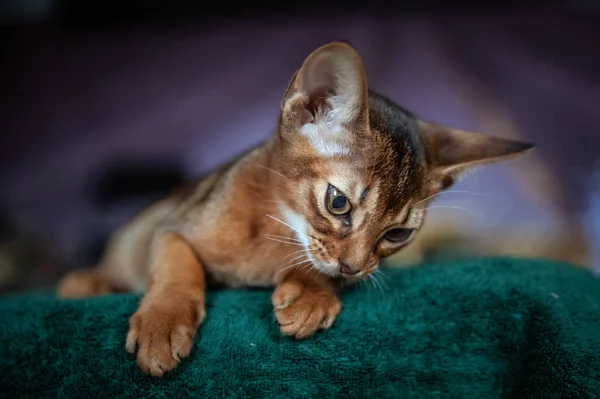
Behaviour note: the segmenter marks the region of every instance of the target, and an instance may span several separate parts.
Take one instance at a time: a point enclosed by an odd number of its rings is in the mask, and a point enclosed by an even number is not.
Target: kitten
[[[421,120],[384,97],[369,91],[361,59],[355,50],[347,43],[335,42],[316,49],[293,77],[283,97],[277,131],[265,143],[192,185],[185,187],[145,210],[130,223],[115,233],[98,268],[70,273],[59,283],[58,294],[62,297],[80,297],[118,291],[140,290],[146,293],[136,313],[132,316],[126,342],[126,350],[137,355],[137,362],[144,372],[158,376],[175,367],[191,350],[195,333],[205,317],[205,290],[208,285],[275,287],[272,299],[275,315],[283,334],[302,339],[332,325],[341,308],[337,293],[342,286],[356,282],[378,269],[380,260],[399,251],[411,242],[424,221],[427,205],[433,195],[452,185],[459,175],[475,166],[504,159],[530,150],[533,145],[448,128]]]

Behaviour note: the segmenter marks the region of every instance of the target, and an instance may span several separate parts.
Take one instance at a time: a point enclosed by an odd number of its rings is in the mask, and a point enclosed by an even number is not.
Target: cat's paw
[[[309,287],[302,283],[297,281],[287,281],[278,286],[273,294],[272,299],[276,317],[282,333],[297,338],[305,338],[313,334],[320,328],[325,329],[330,328],[341,309],[341,303],[334,293],[321,289],[313,287]]]
[[[96,271],[91,269],[73,271],[62,278],[57,285],[56,293],[58,298],[84,298],[97,295],[107,294],[111,292],[111,288],[105,278]]]
[[[143,303],[139,310],[130,318],[130,328],[126,340],[126,350],[133,354],[137,352],[137,364],[145,373],[160,377],[166,372],[175,368],[181,359],[188,356],[192,348],[195,334],[198,326],[204,318],[204,306],[199,307],[188,301],[186,303],[169,301],[161,303]]]

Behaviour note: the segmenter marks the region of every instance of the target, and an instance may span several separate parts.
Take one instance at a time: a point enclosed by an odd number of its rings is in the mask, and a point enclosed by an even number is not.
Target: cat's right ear
[[[283,97],[281,106],[282,110],[281,123],[286,131],[297,130],[306,124],[318,122],[319,117],[330,126],[342,125],[361,130],[367,130],[368,122],[368,92],[366,78],[361,58],[356,51],[348,44],[341,42],[333,42],[317,49],[307,57],[299,71],[294,74]]]

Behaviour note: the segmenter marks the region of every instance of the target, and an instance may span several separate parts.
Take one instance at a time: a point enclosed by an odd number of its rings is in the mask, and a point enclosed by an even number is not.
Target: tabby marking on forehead
[[[364,228],[366,224],[368,224],[370,219],[378,217],[379,214],[376,208],[380,190],[378,182],[373,182],[368,190],[368,196],[364,197],[364,201],[360,201],[363,197],[364,192],[368,189],[361,187],[362,191],[358,190],[359,196],[355,196],[359,201],[354,203],[358,205],[354,215],[354,224],[357,230]]]

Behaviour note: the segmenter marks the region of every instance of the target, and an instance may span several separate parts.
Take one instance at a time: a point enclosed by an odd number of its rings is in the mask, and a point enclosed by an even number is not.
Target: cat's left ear
[[[282,122],[290,129],[297,129],[307,124],[319,122],[319,118],[323,118],[330,125],[340,124],[360,130],[367,130],[368,122],[368,92],[366,78],[361,58],[354,48],[344,42],[333,42],[319,48],[312,52],[306,59],[301,68],[293,77],[284,95],[282,102]]]
[[[534,146],[528,143],[454,129],[433,123],[420,121],[419,127],[431,173],[435,175],[435,179],[439,181],[442,189],[449,187],[463,173],[478,166],[496,162],[511,158],[532,150]]]

